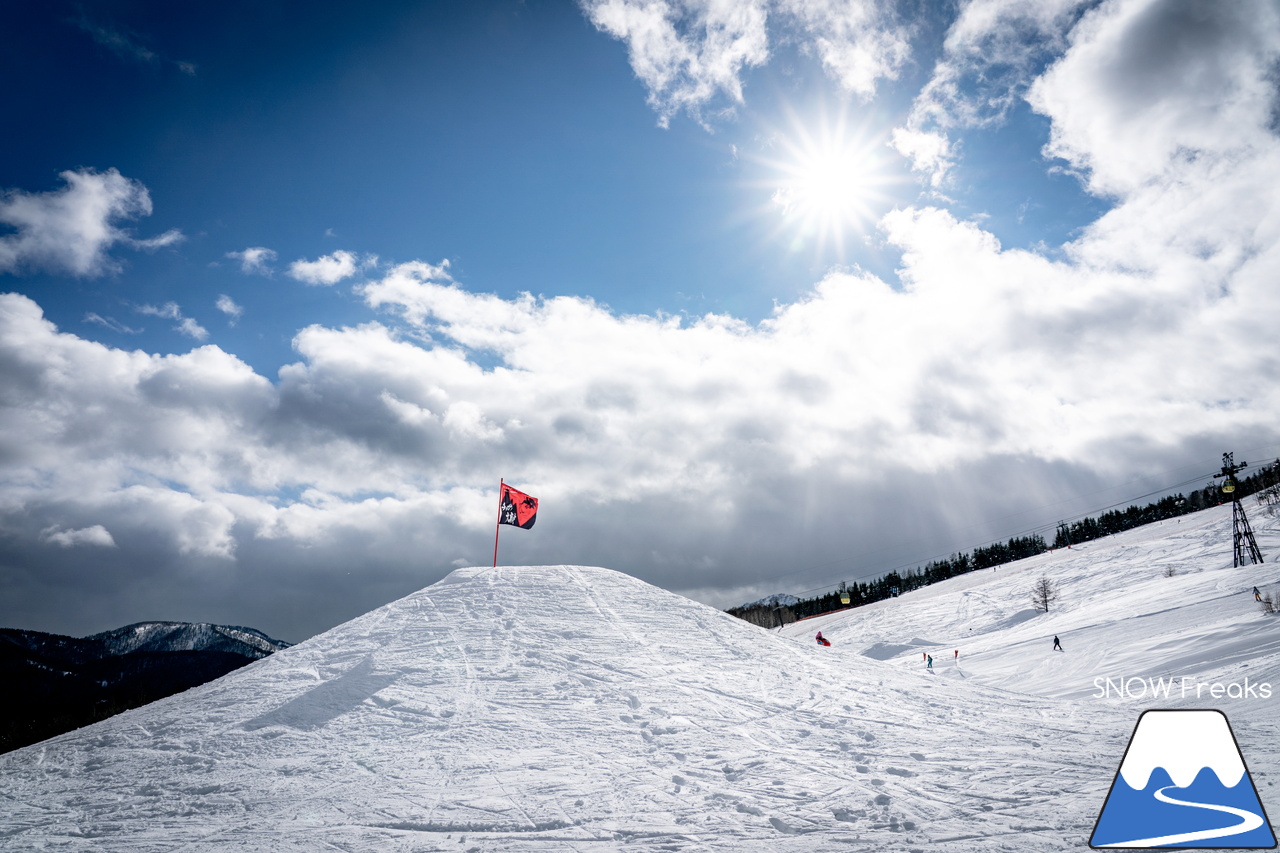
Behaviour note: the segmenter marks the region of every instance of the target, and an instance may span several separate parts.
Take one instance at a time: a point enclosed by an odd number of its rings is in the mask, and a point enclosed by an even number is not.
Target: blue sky
[[[279,265],[341,249],[395,261],[448,259],[468,289],[499,294],[589,295],[621,312],[727,312],[755,323],[768,315],[775,300],[792,301],[833,265],[860,265],[891,278],[898,254],[875,239],[873,218],[920,198],[921,188],[887,141],[928,67],[910,67],[871,105],[832,85],[815,59],[782,44],[769,64],[743,74],[748,100],[731,116],[707,116],[705,128],[685,114],[661,129],[623,52],[570,3],[379,4],[369,18],[342,4],[321,5],[315,17],[261,4],[168,10],[144,4],[31,8],[9,32],[8,57],[45,85],[9,95],[38,132],[6,140],[7,186],[40,193],[56,189],[64,168],[115,169],[148,188],[154,212],[128,224],[138,236],[179,229],[186,239],[169,251],[118,256],[123,269],[108,278],[82,279],[72,294],[63,275],[24,283],[58,325],[113,344],[176,353],[191,343],[166,324],[139,320],[126,303],[177,303],[222,345],[268,374],[293,357],[288,343],[301,324],[349,322],[361,310],[340,294],[243,279],[227,253],[259,245],[273,249]],[[1025,108],[998,132],[975,131],[965,139],[968,156],[950,193],[961,216],[987,216],[987,227],[1009,245],[1058,244],[1101,210],[1072,176],[1047,174],[1040,153],[1048,128]],[[877,164],[879,185],[862,221],[848,223],[841,252],[830,240],[796,238],[771,200],[792,147],[844,124],[844,140]],[[224,292],[245,310],[234,329],[214,305]],[[87,313],[114,320],[139,335],[84,327]],[[925,22],[924,52],[938,49],[943,21]]]
[[[735,4],[586,0],[582,3],[10,4],[0,14],[0,101],[13,131],[0,140],[0,289],[6,296],[7,421],[0,486],[0,566],[13,590],[0,623],[75,634],[149,617],[242,622],[294,640],[485,557],[487,503],[499,475],[543,497],[548,515],[513,545],[515,562],[587,562],[618,568],[718,605],[849,578],[967,548],[1182,480],[1185,466],[1280,454],[1275,393],[1244,381],[1273,367],[1274,271],[1275,63],[1280,60],[1280,24],[1273,4],[973,0],[951,4],[757,0]],[[241,591],[250,577],[275,592],[250,602]]]

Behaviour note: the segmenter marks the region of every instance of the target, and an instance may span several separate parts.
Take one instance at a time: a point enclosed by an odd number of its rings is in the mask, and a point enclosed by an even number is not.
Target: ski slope
[[[1084,848],[1141,709],[1171,704],[1090,697],[1093,677],[1112,671],[1272,679],[1275,699],[1218,702],[1231,719],[1264,804],[1273,804],[1277,772],[1278,617],[1264,617],[1242,589],[1280,583],[1277,566],[1230,569],[1230,514],[1213,511],[939,584],[890,601],[766,632],[703,605],[606,569],[564,566],[458,570],[441,582],[199,688],[0,758],[0,849],[111,851],[807,851],[1055,851]],[[1042,573],[1061,581],[1061,609],[1028,615],[1025,588]],[[959,665],[940,654],[933,673],[919,664],[920,649],[948,652],[961,648]],[[1255,520],[1265,554],[1280,555],[1280,538]],[[818,629],[834,641],[832,649],[811,642]],[[1056,631],[1067,651],[1049,652]],[[1170,563],[1186,572],[1163,578]]]
[[[915,590],[896,599],[787,625],[782,634],[801,638],[821,631],[833,642],[907,669],[920,668],[922,653],[933,654],[938,676],[1045,697],[1084,699],[1096,694],[1095,678],[1165,677],[1209,682],[1270,681],[1276,688],[1275,702],[1255,703],[1250,712],[1280,703],[1280,618],[1263,615],[1250,590],[1255,586],[1280,601],[1280,528],[1260,515],[1251,522],[1267,563],[1233,569],[1231,507],[1225,506],[1166,521]],[[1031,586],[1042,576],[1049,577],[1061,594],[1047,615],[1033,609],[1030,597]],[[1059,636],[1064,652],[1053,652],[1053,636]],[[1188,701],[1177,706],[1213,707]]]

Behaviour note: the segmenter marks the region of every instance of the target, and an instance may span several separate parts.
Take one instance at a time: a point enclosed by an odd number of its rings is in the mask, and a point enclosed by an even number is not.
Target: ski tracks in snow
[[[29,849],[45,844],[109,853],[283,851],[582,851],[803,851],[845,849],[969,851],[975,849],[1059,850],[1067,837],[1086,837],[1096,807],[1087,788],[1097,769],[1073,758],[1089,740],[1090,723],[1044,715],[1042,702],[929,679],[842,649],[821,649],[775,636],[701,605],[606,570],[549,567],[468,571],[202,688],[51,742],[45,772],[16,771],[10,756],[0,791],[19,802],[58,803],[58,813],[27,808],[0,821],[0,848]],[[1036,726],[1061,730],[1033,737]]]

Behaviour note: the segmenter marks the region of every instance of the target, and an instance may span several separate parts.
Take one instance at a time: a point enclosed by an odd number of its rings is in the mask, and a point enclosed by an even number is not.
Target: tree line
[[[1227,502],[1231,498],[1222,492],[1222,483],[1214,482],[1186,496],[1179,493],[1142,506],[1132,505],[1122,510],[1114,510],[1059,526],[1052,547],[1037,533],[977,547],[968,553],[958,553],[901,572],[895,570],[869,582],[842,582],[836,590],[810,598],[802,598],[792,605],[771,607],[766,605],[731,608],[725,612],[763,627],[773,627],[831,611],[861,606],[976,570],[991,568],[1055,549],[1085,542],[1154,522],[1176,517]],[[1259,503],[1270,497],[1270,506],[1280,506],[1280,459],[1246,478],[1236,478],[1236,494],[1243,498],[1259,492]],[[843,603],[843,595],[848,595],[849,603]]]
[[[1085,518],[1068,525],[1059,525],[1053,546],[1057,548],[1092,540],[1154,522],[1172,518],[1229,502],[1231,497],[1222,492],[1222,482],[1213,482],[1185,497],[1181,494],[1167,497],[1141,507],[1132,505],[1123,510],[1113,510],[1096,517]],[[1257,493],[1261,499],[1276,492],[1280,477],[1280,459],[1270,465],[1264,466],[1250,476],[1236,479],[1236,494],[1242,499]]]

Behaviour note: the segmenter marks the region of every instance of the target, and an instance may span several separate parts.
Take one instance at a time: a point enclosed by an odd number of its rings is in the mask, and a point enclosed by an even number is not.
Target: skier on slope
[[[926,668],[931,671],[933,667],[933,660],[931,656],[927,656],[926,661]]]
[[[831,642],[823,637],[821,632],[818,632],[816,636],[816,641],[819,645],[824,646],[830,646]]]
[[[1059,638],[1055,634],[1054,641],[1054,650],[1065,651],[1060,644]]]
[[[1255,586],[1253,589],[1253,593],[1255,597],[1255,601],[1261,601],[1261,597],[1259,589]]]

